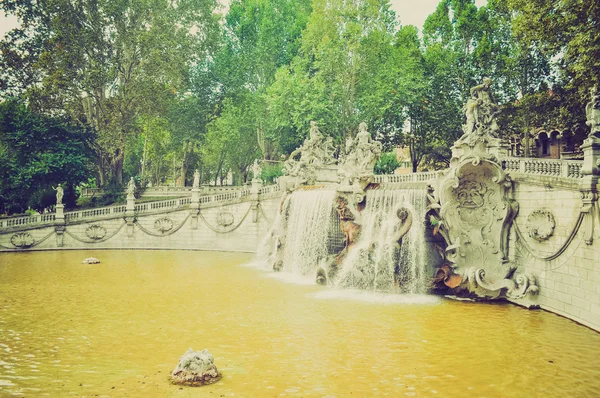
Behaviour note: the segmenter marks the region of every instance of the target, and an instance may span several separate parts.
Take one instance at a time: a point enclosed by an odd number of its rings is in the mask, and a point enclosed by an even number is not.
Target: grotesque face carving
[[[472,209],[478,208],[484,205],[485,201],[485,197],[484,196],[487,191],[487,187],[483,184],[479,182],[471,180],[463,180],[455,191],[457,199],[459,203],[459,207],[463,208]]]

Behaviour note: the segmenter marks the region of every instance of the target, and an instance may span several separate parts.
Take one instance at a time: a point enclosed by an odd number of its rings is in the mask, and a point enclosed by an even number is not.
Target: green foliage
[[[0,144],[2,160],[0,164],[0,192],[5,210],[20,212],[30,207],[40,210],[55,203],[55,192],[51,189],[61,182],[65,188],[64,201],[67,207],[74,205],[75,197],[73,187],[86,180],[91,175],[90,160],[92,154],[91,145],[94,135],[88,130],[68,124],[65,118],[51,118],[33,114],[31,110],[17,100],[11,100],[0,103]]]
[[[177,93],[186,91],[189,79],[189,64],[202,61],[215,39],[219,26],[215,0],[186,0],[175,2],[164,0],[136,0],[120,2],[109,0],[74,2],[67,0],[4,2],[1,7],[22,17],[22,26],[8,35],[0,45],[3,55],[0,59],[0,89],[5,93],[24,93],[35,110],[51,114],[68,114],[82,125],[94,128],[98,132],[95,146],[97,175],[100,185],[106,185],[110,180],[121,185],[123,178],[122,171],[127,142],[139,132],[139,118],[145,115],[149,117],[166,116],[167,110]]]
[[[276,178],[277,178],[283,175],[283,164],[279,163],[268,163],[262,165],[260,176],[264,183],[270,184],[274,182]]]
[[[374,167],[374,174],[393,174],[396,169],[401,165],[397,160],[395,152],[387,152],[383,153],[377,161]]]

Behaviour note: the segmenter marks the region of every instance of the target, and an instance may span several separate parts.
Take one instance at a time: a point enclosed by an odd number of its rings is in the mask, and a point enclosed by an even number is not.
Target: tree
[[[600,36],[599,32],[600,22],[600,4],[594,0],[567,0],[563,1],[543,0],[510,0],[508,3],[511,11],[516,13],[514,28],[518,37],[527,44],[535,45],[548,57],[552,57],[558,68],[567,88],[577,88],[582,98],[587,96],[589,87],[600,84]]]
[[[360,121],[366,121],[374,135],[383,141],[386,148],[398,143],[406,115],[405,107],[415,101],[422,82],[422,67],[419,57],[414,56],[413,48],[395,44],[396,20],[388,2],[382,0],[345,2],[340,0],[319,0],[313,2],[313,11],[302,37],[300,51],[289,67],[283,67],[277,73],[275,81],[268,91],[267,99],[269,112],[269,134],[279,143],[282,151],[289,152],[299,145],[309,130],[309,121],[316,121],[324,133],[331,136],[338,145],[356,133]],[[416,38],[416,28],[412,28]]]
[[[30,207],[39,210],[56,203],[51,188],[60,183],[66,188],[65,203],[67,207],[73,206],[75,198],[73,188],[91,176],[92,140],[94,134],[72,124],[65,117],[44,117],[35,114],[19,100],[9,100],[0,103],[0,193],[2,209],[0,211],[21,212]]]
[[[29,0],[21,2],[5,2],[2,6],[5,11],[15,13],[21,19],[21,27],[10,33],[0,46],[3,53],[2,61],[1,88],[4,93],[24,92],[33,110],[52,115],[57,114],[68,115],[82,125],[92,127],[97,131],[96,160],[98,180],[103,185],[110,179],[119,184],[123,181],[122,171],[127,142],[137,131],[137,119],[142,115],[165,117],[169,103],[177,92],[186,91],[189,66],[205,57],[218,29],[218,18],[213,12],[216,6],[215,0],[149,0],[72,2],[68,0]]]

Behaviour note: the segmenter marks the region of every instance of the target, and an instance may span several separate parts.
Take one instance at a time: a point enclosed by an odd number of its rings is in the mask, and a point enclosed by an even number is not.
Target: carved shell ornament
[[[34,239],[32,235],[28,232],[23,232],[21,233],[17,233],[12,236],[10,240],[10,241],[15,247],[20,248],[26,248],[31,247],[34,243]]]
[[[538,241],[544,241],[550,238],[553,234],[555,226],[555,221],[553,216],[551,212],[547,210],[543,210],[539,209],[541,210],[536,210],[529,214],[527,221],[527,229],[530,237]]]
[[[154,222],[154,228],[162,233],[164,233],[170,231],[173,227],[173,221],[166,217],[164,217],[159,219]]]
[[[99,240],[105,237],[107,232],[106,228],[98,224],[93,224],[86,228],[85,233],[89,238],[95,240]]]
[[[231,226],[234,222],[234,217],[232,213],[226,211],[222,211],[218,213],[217,218],[217,224],[223,227]]]

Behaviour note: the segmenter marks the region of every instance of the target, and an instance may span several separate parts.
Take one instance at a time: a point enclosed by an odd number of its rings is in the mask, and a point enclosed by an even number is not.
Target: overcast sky
[[[392,7],[395,11],[402,25],[414,25],[421,28],[427,16],[433,12],[440,0],[391,0]],[[17,25],[17,20],[13,17],[6,17],[2,11],[0,11],[0,37],[3,37],[5,33],[13,28]],[[481,6],[487,3],[487,0],[476,0],[477,6]],[[224,3],[229,1],[227,0],[219,0]]]

